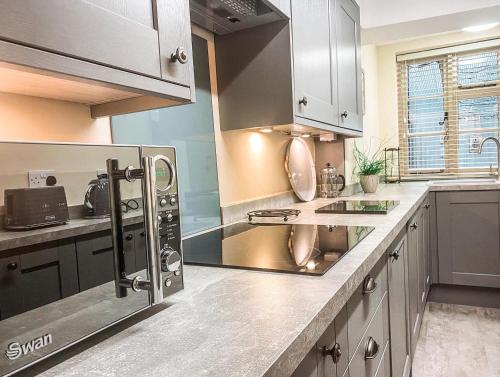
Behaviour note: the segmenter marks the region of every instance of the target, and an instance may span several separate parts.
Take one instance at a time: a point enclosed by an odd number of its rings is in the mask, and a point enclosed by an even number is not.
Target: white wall
[[[81,142],[111,144],[111,132],[108,117],[96,119],[91,119],[89,106],[75,103],[22,95],[5,93],[0,93],[0,140],[4,141],[11,140],[40,141]]]
[[[232,131],[222,132],[220,128],[220,121],[218,113],[219,106],[218,104],[214,40],[212,34],[193,25],[193,32],[208,40],[209,62],[213,97],[212,99],[217,157],[220,198],[221,206],[226,206],[242,202],[272,196],[292,189],[287,176],[284,167],[286,148],[291,137],[275,132],[266,134],[253,130]],[[312,139],[307,142],[314,157],[314,143]]]
[[[364,136],[361,138],[345,140],[345,174],[347,183],[353,183],[359,180],[353,173],[355,165],[352,153],[353,149],[354,143],[362,150],[373,153],[381,146],[380,137],[379,114],[379,101],[378,88],[379,84],[378,73],[377,47],[373,45],[362,46],[361,52],[362,56],[362,67],[364,72],[365,82],[365,114],[363,118]]]

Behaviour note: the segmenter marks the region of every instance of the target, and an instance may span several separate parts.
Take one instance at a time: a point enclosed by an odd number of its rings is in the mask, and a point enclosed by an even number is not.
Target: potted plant
[[[379,175],[384,169],[384,159],[381,151],[379,148],[373,155],[361,151],[355,143],[353,152],[356,165],[355,172],[359,177],[362,188],[365,193],[373,193],[377,190],[379,182]]]

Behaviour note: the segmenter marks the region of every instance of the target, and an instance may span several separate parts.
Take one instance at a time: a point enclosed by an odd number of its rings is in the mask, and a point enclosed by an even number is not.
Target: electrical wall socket
[[[51,176],[55,177],[55,171],[51,170],[41,170],[37,171],[29,171],[28,174],[28,180],[29,188],[43,187],[47,187],[47,179],[50,175]]]

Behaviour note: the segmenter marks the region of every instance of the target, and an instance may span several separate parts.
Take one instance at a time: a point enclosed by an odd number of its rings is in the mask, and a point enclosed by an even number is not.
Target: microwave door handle
[[[127,296],[127,289],[119,282],[124,278],[126,278],[125,269],[124,247],[123,234],[123,217],[121,203],[121,187],[120,183],[121,177],[118,159],[107,159],[107,169],[109,180],[109,194],[111,218],[111,223],[113,247],[113,254],[115,285],[116,297],[122,298]]]
[[[146,235],[146,247],[148,255],[148,263],[151,285],[151,300],[153,305],[163,302],[163,295],[162,274],[160,256],[161,253],[159,219],[158,215],[157,200],[156,162],[163,161],[170,166],[170,160],[166,157],[162,155],[155,156],[144,156],[142,160],[144,171],[143,198],[144,204],[144,216]]]
[[[143,290],[151,291],[151,283],[139,276],[132,279],[127,278],[125,266],[123,225],[123,213],[121,203],[121,198],[120,181],[125,180],[130,182],[138,178],[142,179],[144,175],[143,169],[136,169],[129,167],[123,170],[119,170],[119,163],[117,159],[107,159],[108,182],[111,217],[111,223],[113,247],[113,259],[116,297],[122,298],[127,296],[127,289],[131,289],[136,292]]]

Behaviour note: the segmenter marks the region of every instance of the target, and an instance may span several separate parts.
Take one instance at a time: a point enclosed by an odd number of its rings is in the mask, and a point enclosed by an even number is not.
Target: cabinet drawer
[[[389,342],[386,342],[384,351],[381,362],[380,363],[375,376],[378,377],[391,377],[390,362],[390,349]]]
[[[387,295],[384,295],[382,301],[361,340],[354,352],[353,357],[349,366],[349,372],[351,376],[362,377],[372,377],[376,375],[377,369],[383,357],[384,351],[389,340],[388,321],[388,304]],[[368,355],[369,344],[374,345],[372,354]]]
[[[357,347],[375,311],[387,290],[387,269],[386,260],[383,256],[372,270],[366,277],[364,282],[357,289],[347,303],[347,309],[349,318],[348,321],[349,347],[349,358],[351,359],[354,351]],[[365,292],[364,286],[366,281],[372,277],[375,281],[376,285],[371,293]]]

